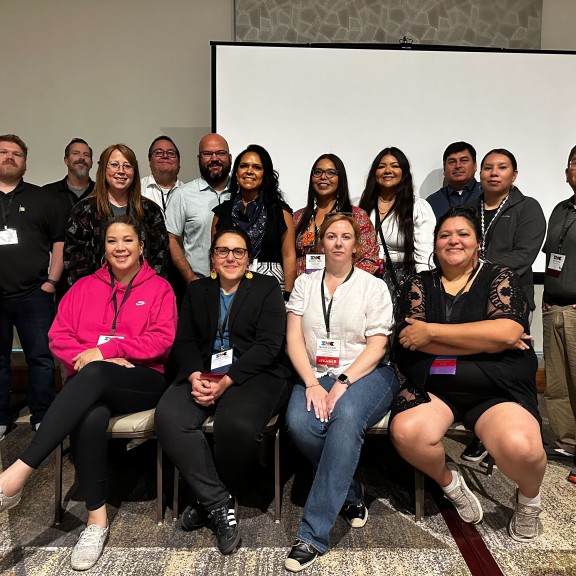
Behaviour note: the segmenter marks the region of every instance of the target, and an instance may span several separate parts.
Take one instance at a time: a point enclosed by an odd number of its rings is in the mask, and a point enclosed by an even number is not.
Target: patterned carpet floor
[[[122,442],[115,441],[110,444],[109,491],[110,536],[101,561],[87,573],[95,575],[243,575],[271,576],[285,573],[283,562],[295,535],[312,474],[308,466],[284,437],[282,447],[282,471],[284,482],[281,523],[273,522],[272,466],[263,469],[255,476],[253,489],[241,502],[239,517],[243,544],[234,555],[224,557],[217,551],[212,534],[206,528],[186,534],[172,518],[172,509],[167,507],[163,525],[157,525],[155,514],[155,447],[152,441],[128,452]],[[435,488],[427,485],[424,520],[416,524],[413,514],[413,473],[392,451],[386,438],[369,437],[365,446],[359,472],[366,489],[370,518],[364,529],[351,530],[340,517],[332,533],[332,550],[303,573],[310,576],[405,576],[458,576],[471,574],[430,492]],[[469,485],[478,496],[484,509],[484,521],[476,528],[505,576],[576,576],[576,486],[565,481],[572,462],[549,461],[542,491],[544,511],[541,516],[542,535],[531,544],[518,544],[508,537],[506,527],[511,509],[512,485],[498,470],[489,478],[478,465],[462,462],[458,457],[464,445],[446,439],[448,455],[461,465]],[[64,491],[69,496],[62,525],[54,526],[54,459],[52,455],[37,471],[26,486],[21,505],[0,515],[0,574],[36,576],[76,574],[69,568],[69,557],[86,517],[83,503],[73,498],[74,471],[69,458],[64,460]],[[1,466],[5,467],[13,461],[33,435],[22,417],[20,423],[0,444]],[[165,469],[165,486],[171,486],[171,469]],[[180,507],[185,506],[186,495],[182,493]],[[545,439],[550,435],[545,426]]]

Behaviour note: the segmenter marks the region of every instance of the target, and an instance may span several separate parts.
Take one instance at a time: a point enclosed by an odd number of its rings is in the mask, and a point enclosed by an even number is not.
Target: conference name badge
[[[316,349],[316,365],[321,365],[333,367],[339,367],[340,345],[340,340],[324,339],[318,339]]]
[[[106,343],[112,339],[116,338],[120,339],[124,339],[124,336],[108,335],[100,335],[97,342],[97,345],[101,345]]]
[[[229,349],[225,350],[212,354],[211,361],[211,373],[219,373],[223,374],[227,372],[228,368],[232,363],[233,359],[233,349]]]
[[[561,273],[563,266],[565,262],[566,255],[552,253],[550,257],[549,263],[546,272],[547,275],[554,277],[559,277]]]
[[[437,356],[433,362],[430,369],[430,375],[455,375],[456,373],[457,358],[453,357]]]
[[[315,271],[324,269],[325,265],[325,254],[307,254],[305,262],[305,270],[307,274],[309,274]]]
[[[17,230],[13,229],[6,228],[0,231],[0,245],[9,245],[18,244]]]

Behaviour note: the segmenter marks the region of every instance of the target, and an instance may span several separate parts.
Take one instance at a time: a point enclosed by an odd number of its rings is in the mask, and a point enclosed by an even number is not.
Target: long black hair
[[[230,184],[231,198],[232,202],[240,192],[236,174],[240,163],[244,155],[251,152],[258,154],[263,168],[263,181],[259,193],[263,195],[264,204],[268,210],[277,206],[285,206],[283,195],[279,187],[279,174],[274,169],[271,157],[267,150],[261,146],[256,144],[251,144],[244,150],[237,155],[232,170]]]
[[[379,189],[376,182],[375,173],[383,157],[387,155],[393,156],[397,161],[402,171],[402,178],[396,189],[395,200],[393,207],[386,216],[396,218],[399,231],[404,236],[404,264],[410,264],[414,258],[414,223],[413,219],[414,205],[414,196],[413,181],[409,161],[403,152],[395,147],[387,147],[379,152],[372,163],[367,177],[366,184],[358,206],[368,214],[375,210],[375,219],[379,219],[378,203]]]
[[[350,200],[347,176],[344,164],[340,158],[334,154],[330,153],[326,153],[318,157],[313,164],[310,171],[307,199],[307,204],[302,215],[295,232],[297,238],[306,231],[310,223],[315,207],[315,202],[316,194],[313,187],[313,178],[312,174],[317,165],[320,161],[325,159],[331,161],[338,172],[338,184],[336,194],[336,203],[339,212],[352,213],[352,205]]]

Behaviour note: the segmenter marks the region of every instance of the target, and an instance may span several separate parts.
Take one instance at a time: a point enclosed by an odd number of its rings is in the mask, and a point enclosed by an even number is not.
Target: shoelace
[[[105,535],[105,531],[99,530],[97,529],[101,527],[94,529],[91,527],[97,525],[91,525],[84,530],[76,546],[79,547],[98,546],[100,542]]]

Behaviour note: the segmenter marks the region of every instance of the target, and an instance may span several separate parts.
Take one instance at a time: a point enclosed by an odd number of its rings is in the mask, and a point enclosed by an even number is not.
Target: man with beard
[[[90,179],[89,174],[93,164],[92,156],[93,156],[92,150],[85,140],[78,138],[74,138],[68,144],[65,149],[64,156],[64,162],[67,167],[68,172],[64,179],[42,186],[46,190],[59,193],[63,199],[67,201],[70,211],[77,202],[90,194],[94,187],[94,182]]]
[[[157,203],[165,214],[168,198],[176,187],[180,186],[184,183],[178,179],[178,174],[180,170],[180,153],[177,146],[169,136],[159,136],[152,141],[148,151],[148,156],[151,173],[151,175],[141,178],[141,187],[142,195]]]
[[[211,226],[213,218],[212,208],[231,197],[228,189],[232,158],[229,152],[228,144],[222,136],[213,133],[206,135],[200,140],[198,158],[201,177],[176,189],[170,197],[166,210],[166,227],[169,233],[170,251],[173,262],[187,284],[210,273],[209,250],[211,239]]]
[[[28,401],[33,429],[37,428],[55,395],[54,376],[54,361],[48,345],[48,332],[54,317],[54,292],[63,268],[63,250],[67,216],[67,206],[56,193],[25,182],[23,176],[26,170],[27,147],[19,137],[13,134],[0,135],[0,266],[0,440],[12,425],[12,413],[10,405],[10,365],[14,326],[18,334],[28,365]]]

